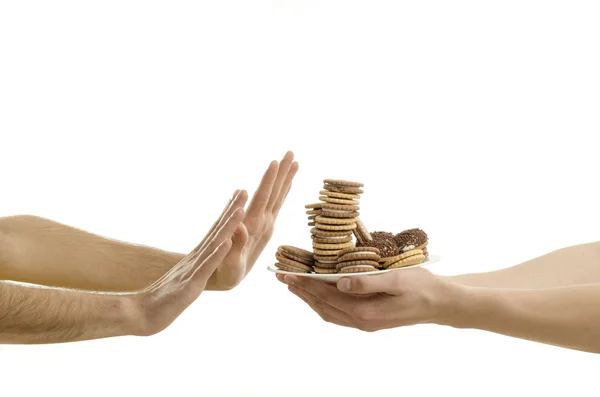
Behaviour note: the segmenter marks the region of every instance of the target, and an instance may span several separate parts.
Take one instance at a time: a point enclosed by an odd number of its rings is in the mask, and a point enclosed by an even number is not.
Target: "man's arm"
[[[370,331],[424,323],[433,323],[461,328],[474,328],[538,342],[591,352],[600,353],[600,296],[600,284],[592,284],[553,288],[524,290],[500,288],[470,287],[446,281],[421,268],[396,271],[379,275],[342,278],[336,286],[304,277],[278,275],[279,279],[288,284],[291,291],[303,300],[326,321],[345,326]]]
[[[43,285],[101,291],[135,291],[145,288],[164,274],[182,259],[185,255],[108,239],[46,219],[33,216],[14,216],[0,219],[0,243],[0,279],[5,279]]]
[[[446,277],[442,277],[449,281],[471,286],[502,288],[512,288],[525,289],[548,288],[580,284],[600,283],[600,242],[596,242],[563,248],[515,266],[491,272],[468,274]]]
[[[533,290],[504,289],[473,287],[467,287],[467,295],[462,299],[455,301],[456,306],[445,321],[449,325],[460,328],[476,328],[523,339],[574,349],[596,353],[600,353],[600,284],[583,285]]]
[[[17,343],[55,343],[93,339],[134,334],[139,334],[136,330],[136,308],[130,296],[113,294],[102,294],[71,290],[64,290],[4,282],[0,282],[0,344]]]
[[[177,263],[183,259],[185,255],[109,239],[49,220],[32,216],[15,216],[0,219],[0,278],[43,285],[102,291],[136,291],[146,287],[166,273]],[[243,220],[232,237],[233,246],[225,259],[207,283],[206,290],[228,290],[240,283],[252,268],[273,234],[275,221],[289,191],[298,168],[292,152],[288,152],[280,162],[274,161],[270,163],[254,195]],[[244,190],[235,192],[232,201],[232,208],[243,208],[249,196]]]
[[[206,289],[207,283],[232,247],[232,236],[244,217],[244,209],[231,204],[224,210],[201,243],[149,286],[138,292],[126,293],[102,293],[26,285],[5,281],[0,283],[0,343],[54,343],[92,339],[123,335],[152,335],[168,327]]]

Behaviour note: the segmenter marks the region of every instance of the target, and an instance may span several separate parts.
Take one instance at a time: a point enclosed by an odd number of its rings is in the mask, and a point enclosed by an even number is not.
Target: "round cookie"
[[[416,250],[411,250],[392,257],[382,259],[383,265],[383,267],[387,268],[390,265],[399,261],[403,260],[412,256],[417,255],[423,254],[423,251],[419,249],[414,249]]]
[[[359,216],[359,212],[357,211],[321,211],[321,213],[316,215],[320,215],[332,218],[356,218]]]
[[[316,226],[316,223],[313,221],[311,221],[307,223],[307,225],[312,227]]]
[[[395,235],[394,237],[394,241],[401,251],[406,251],[414,249],[428,242],[428,236],[423,230],[416,228],[413,229],[409,229]]]
[[[379,261],[380,259],[379,250],[374,247],[353,247],[342,250],[338,255],[338,261],[343,262],[361,260],[366,260]]]
[[[354,260],[356,261],[339,262],[336,269],[340,270],[344,268],[344,267],[357,266],[367,266],[365,265],[371,266],[375,268],[379,267],[379,263],[377,261],[369,260]]]
[[[360,204],[360,200],[347,199],[335,198],[324,196],[319,196],[319,199],[323,201],[323,202],[336,204],[349,205],[355,205],[355,206]]]
[[[314,227],[310,231],[312,235],[321,238],[327,238],[343,236],[349,236],[353,235],[351,230],[341,231],[329,230],[325,230]]]
[[[359,188],[364,186],[365,185],[359,182],[356,182],[344,180],[332,179],[326,179],[322,182],[327,185],[328,185],[344,187],[357,187]]]
[[[337,265],[337,262],[333,263],[323,262],[315,262],[315,267],[318,267],[322,269],[336,269]]]
[[[424,254],[419,254],[418,255],[414,255],[396,262],[388,266],[387,269],[394,269],[409,266],[416,265],[421,263],[426,259]]]
[[[372,266],[366,265],[359,265],[357,266],[352,266],[343,268],[338,271],[338,273],[354,273],[371,272],[378,271],[378,269]]]
[[[354,247],[354,243],[352,241],[348,241],[350,242],[342,243],[326,244],[313,242],[313,248],[321,249],[332,250],[344,249]]]
[[[336,256],[337,258],[337,254],[342,250],[340,249],[335,249],[331,250],[315,248],[313,251],[314,253],[318,255],[329,256]]]
[[[393,233],[389,232],[380,231],[376,231],[370,234],[373,240],[382,240],[393,239],[394,237]]]
[[[350,231],[356,228],[356,223],[347,224],[339,225],[333,225],[318,223],[317,221],[316,226],[317,228],[322,230],[335,231]]]
[[[340,204],[332,203],[322,203],[322,207],[321,210],[326,212],[330,212],[348,215],[359,210],[360,208],[359,206],[353,205]]]
[[[321,215],[322,211],[323,210],[320,209],[316,210],[310,210],[306,211],[306,214],[309,215]]]
[[[305,268],[307,267],[301,267],[297,265],[294,265],[294,266],[278,262],[274,264],[278,269],[290,272],[301,273],[310,273],[312,272],[312,268],[308,269]]]
[[[351,194],[334,192],[326,190],[322,190],[318,193],[323,196],[326,196],[334,198],[349,199],[360,199],[360,195],[356,194]]]
[[[394,256],[399,255],[399,249],[393,240],[374,240],[368,241],[364,243],[357,243],[357,246],[374,247],[378,248],[380,252],[380,256],[383,258],[393,257]]]
[[[315,273],[320,274],[334,274],[338,273],[337,269],[335,268],[327,268],[315,267],[314,269]]]
[[[345,243],[346,242],[352,241],[352,237],[351,235],[343,236],[339,236],[331,238],[320,238],[316,236],[312,235],[311,237],[314,243],[331,244]]]
[[[316,254],[314,255],[315,261],[322,263],[332,263],[336,264],[338,263],[338,259],[337,254],[335,255],[322,255]]]
[[[373,239],[367,229],[363,223],[360,219],[357,219],[357,228],[352,231],[359,242],[364,243]]]
[[[337,193],[354,194],[363,194],[364,192],[363,190],[357,187],[342,187],[330,185],[325,185],[322,187],[326,190]]]
[[[356,223],[356,218],[330,218],[325,216],[319,215],[321,216],[316,216],[315,221],[316,222],[324,224],[340,225]]]
[[[277,258],[277,254],[294,261],[302,263],[308,265],[312,265],[314,261],[314,257],[312,252],[299,248],[287,245],[283,245],[278,248],[276,256]]]

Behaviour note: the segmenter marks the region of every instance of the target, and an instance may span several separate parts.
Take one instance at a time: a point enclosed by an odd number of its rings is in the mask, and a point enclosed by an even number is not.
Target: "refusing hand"
[[[388,328],[425,323],[447,324],[452,312],[452,303],[464,298],[464,291],[460,286],[441,279],[421,267],[394,271],[377,275],[354,276],[340,279],[336,286],[302,276],[276,275],[279,280],[289,285],[289,290],[308,304],[325,321],[370,332]]]
[[[291,187],[293,179],[298,169],[298,163],[294,161],[294,156],[292,152],[287,152],[281,162],[273,161],[266,171],[247,209],[243,222],[235,231],[232,247],[220,266],[216,270],[209,283],[210,289],[221,290],[228,290],[239,284],[249,272],[272,237],[277,216]],[[246,191],[241,191],[234,200],[235,205],[244,206],[248,197]]]
[[[136,325],[134,334],[141,335],[150,335],[160,332],[170,325],[189,305],[195,301],[204,290],[210,277],[232,248],[232,240],[234,232],[239,226],[244,216],[244,211],[236,197],[240,195],[236,190],[236,194],[200,244],[158,280],[142,291],[131,295],[134,317],[133,321]]]

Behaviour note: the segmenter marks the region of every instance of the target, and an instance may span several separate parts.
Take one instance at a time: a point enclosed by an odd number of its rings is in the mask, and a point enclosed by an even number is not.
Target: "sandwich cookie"
[[[374,240],[368,241],[364,243],[357,243],[357,246],[366,247],[374,247],[379,249],[381,258],[387,258],[396,256],[400,254],[399,249],[394,240],[390,239],[388,240]]]
[[[369,260],[359,260],[355,261],[340,262],[337,266],[338,273],[352,273],[367,272],[378,271],[377,267],[379,266],[378,262]]]
[[[338,262],[348,262],[360,260],[369,260],[379,262],[381,258],[378,249],[374,247],[350,247],[342,250],[338,255]]]
[[[349,234],[345,236],[337,236],[329,238],[320,238],[314,235],[311,236],[313,243],[330,244],[336,244],[350,242],[352,241],[352,237],[351,234]]]
[[[336,269],[338,263],[338,259],[337,255],[320,255],[316,254],[315,256],[314,254],[315,262],[315,267],[330,269]]]
[[[326,224],[339,225],[340,225],[356,223],[356,218],[332,218],[321,215],[314,217],[316,223]]]
[[[361,194],[364,192],[361,188],[364,184],[358,182],[354,182],[342,180],[328,179],[324,179],[324,190],[335,193],[352,194],[356,195]]]
[[[287,245],[283,245],[278,248],[277,253],[282,256],[288,259],[310,266],[314,263],[314,257],[312,252],[299,248]]]
[[[318,243],[313,241],[313,248],[319,249],[330,250],[339,250],[354,247],[354,243],[351,241],[343,243]]]
[[[356,228],[356,223],[345,224],[339,225],[334,225],[319,223],[317,222],[315,226],[319,229],[323,230],[332,231],[350,231]]]
[[[356,194],[351,194],[334,192],[326,190],[322,190],[319,192],[321,196],[326,196],[331,198],[350,199],[360,199],[360,195]]]
[[[370,234],[365,226],[360,219],[357,218],[356,223],[358,228],[354,229],[353,228],[353,233],[358,241],[361,243],[365,243],[365,242],[373,240],[372,236]]]
[[[343,180],[333,179],[326,179],[323,181],[325,185],[340,187],[352,187],[359,188],[364,186],[364,184],[357,182]]]
[[[323,202],[336,204],[347,205],[359,205],[361,201],[353,199],[348,199],[336,198],[325,196],[320,196],[319,199],[323,201]]]
[[[326,239],[341,237],[349,236],[353,235],[351,230],[341,231],[329,230],[325,230],[314,227],[310,231],[314,238],[324,238],[322,239],[328,238]]]
[[[320,215],[332,218],[354,218],[358,217],[359,213],[359,207],[355,205],[344,205],[332,203],[323,203],[320,211],[321,211]]]
[[[422,246],[428,242],[428,236],[423,230],[416,228],[413,229],[409,229],[395,235],[394,240],[396,244],[399,248],[401,252],[404,252],[412,250]]]
[[[401,259],[393,261],[394,257],[383,263],[383,267],[387,269],[392,269],[415,265],[419,264],[425,261],[426,258],[422,250],[418,249],[407,251],[399,255]]]
[[[303,273],[311,273],[313,269],[312,267],[300,262],[295,261],[285,257],[278,253],[276,253],[277,264],[276,262],[275,265],[276,267],[282,270],[290,272]]]
[[[389,232],[381,231],[376,231],[370,234],[373,240],[384,240],[393,239],[394,237],[393,233]]]
[[[361,188],[355,187],[342,187],[331,185],[327,185],[327,184],[323,186],[324,189],[335,193],[354,194],[359,195],[364,193],[364,192]]]

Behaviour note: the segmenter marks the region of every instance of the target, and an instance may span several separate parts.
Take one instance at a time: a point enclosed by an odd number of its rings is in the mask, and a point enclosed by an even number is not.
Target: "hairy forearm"
[[[462,298],[454,301],[454,308],[447,324],[460,328],[474,328],[489,331],[523,339],[590,352],[600,353],[600,304],[600,284],[590,284],[566,287],[532,290],[501,289],[474,287],[463,287]]]
[[[563,248],[515,266],[500,270],[491,272],[467,274],[447,277],[442,277],[449,281],[471,286],[499,288],[510,288],[527,289],[548,288],[572,285],[594,283],[600,283],[600,242],[596,242]]]
[[[105,291],[132,291],[146,287],[164,274],[185,256],[184,255],[109,239],[42,218],[31,216],[14,216],[0,219],[0,228],[4,237],[0,242],[3,260],[0,264],[0,278],[36,284],[69,288]]]
[[[106,294],[41,287],[3,281],[0,285],[0,344],[24,344],[57,343],[95,339],[132,334],[137,334],[136,328],[140,322],[136,316],[136,309],[132,295]]]

